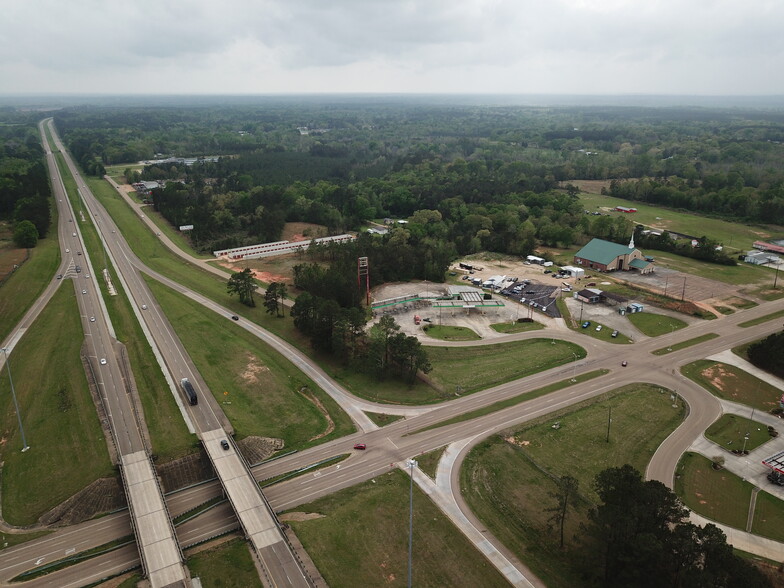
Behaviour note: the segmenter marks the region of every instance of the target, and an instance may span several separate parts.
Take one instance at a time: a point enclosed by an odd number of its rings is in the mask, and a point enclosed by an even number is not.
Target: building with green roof
[[[634,247],[633,237],[628,246],[594,238],[574,255],[574,264],[585,269],[591,269],[604,272],[620,270],[625,271],[633,270],[645,274],[654,272],[654,262],[647,261],[641,251]]]

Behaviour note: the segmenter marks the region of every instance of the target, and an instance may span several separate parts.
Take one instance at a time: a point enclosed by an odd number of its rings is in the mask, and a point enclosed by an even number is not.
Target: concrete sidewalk
[[[462,441],[449,445],[438,464],[437,483],[417,468],[412,469],[414,480],[422,491],[426,493],[437,506],[474,545],[499,571],[513,586],[524,588],[538,588],[543,585],[537,581],[535,585],[525,576],[531,571],[518,569],[487,537],[488,532],[477,529],[462,512],[454,498],[451,483],[451,469],[461,450],[474,439],[467,439]],[[397,464],[404,472],[409,473],[408,461],[402,461]]]

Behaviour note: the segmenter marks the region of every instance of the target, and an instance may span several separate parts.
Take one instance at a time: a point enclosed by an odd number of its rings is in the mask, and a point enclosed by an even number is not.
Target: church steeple
[[[630,249],[634,249],[635,248],[634,241],[634,235],[633,232],[629,243],[629,247]]]

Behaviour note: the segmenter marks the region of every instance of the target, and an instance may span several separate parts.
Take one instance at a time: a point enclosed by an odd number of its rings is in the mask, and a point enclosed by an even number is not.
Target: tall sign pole
[[[370,307],[369,292],[369,266],[368,257],[358,257],[358,289],[362,290],[362,278],[365,277],[366,301],[366,305]]]

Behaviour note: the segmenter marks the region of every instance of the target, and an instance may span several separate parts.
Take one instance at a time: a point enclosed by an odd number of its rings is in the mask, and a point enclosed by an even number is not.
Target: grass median
[[[714,333],[710,333],[687,340],[670,346],[665,348],[661,348],[652,352],[655,355],[663,355],[683,349],[719,337],[719,335]]]
[[[356,485],[309,504],[297,507],[297,512],[318,513],[321,517],[305,520],[289,513],[282,516],[293,528],[329,586],[364,588],[370,586],[403,586],[407,577],[407,545],[408,537],[409,477],[400,471],[392,471],[362,484]],[[487,560],[453,525],[414,483],[413,504],[414,535],[413,586],[457,586],[508,587],[508,583]]]
[[[541,418],[521,428],[489,438],[470,452],[461,470],[461,489],[472,510],[496,537],[539,576],[549,588],[569,587],[584,584],[580,569],[581,525],[587,522],[587,512],[596,498],[591,486],[595,475],[603,469],[629,463],[642,472],[658,446],[683,419],[684,407],[673,408],[670,396],[658,387],[645,384],[634,384]],[[556,478],[567,474],[579,480],[579,497],[566,519],[565,549],[558,548],[558,533],[551,529],[549,519],[552,513],[548,509],[556,506]],[[608,419],[611,410],[611,420],[608,438]]]
[[[305,376],[286,358],[232,321],[205,309],[199,304],[148,278],[148,284],[202,376],[234,427],[238,438],[255,435],[283,438],[287,449],[304,447],[352,433],[355,429],[349,418],[330,397]]]
[[[86,250],[89,254],[96,274],[95,279],[100,286],[103,298],[118,340],[125,344],[138,393],[142,403],[145,421],[149,431],[154,455],[160,464],[196,451],[196,438],[188,432],[168,384],[138,321],[133,313],[130,303],[116,272],[106,256],[101,240],[92,219],[86,213],[84,222],[77,213],[74,220],[79,226]],[[58,155],[58,163],[63,180],[74,208],[78,211],[82,206],[77,197],[76,185],[65,164],[62,155]],[[117,295],[110,295],[102,270],[105,265]],[[85,280],[88,273],[86,269],[76,278]],[[98,185],[109,186],[104,181]]]
[[[413,434],[428,430],[474,419],[518,404],[525,401],[531,400],[570,386],[587,381],[605,374],[609,373],[609,370],[604,369],[582,374],[572,379],[562,381],[503,400],[473,411],[467,412],[461,415],[409,433]]]
[[[30,450],[21,453],[22,443],[7,376],[0,379],[0,412],[6,437],[0,453],[3,462],[2,479],[2,513],[7,522],[17,525],[31,525],[41,515],[100,477],[110,477],[117,475],[109,459],[106,443],[88,387],[80,354],[84,337],[74,291],[70,280],[65,280],[50,302],[20,341],[9,358],[26,438]]]

